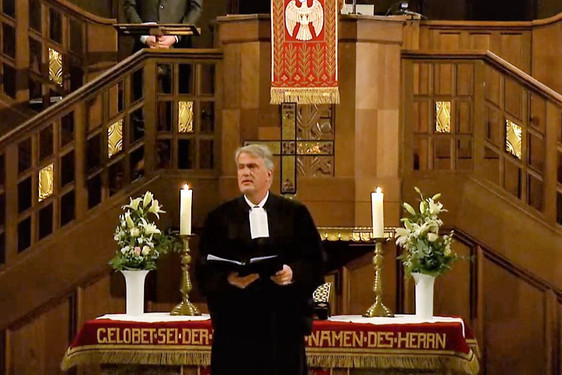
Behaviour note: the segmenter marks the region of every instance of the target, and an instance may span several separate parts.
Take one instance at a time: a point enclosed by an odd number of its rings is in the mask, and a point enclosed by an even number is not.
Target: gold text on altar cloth
[[[387,348],[398,349],[445,349],[447,340],[446,333],[402,332],[374,332],[352,331],[314,331],[311,335],[306,338],[308,347],[334,347],[343,348],[347,347],[354,348],[379,348],[383,349]]]
[[[124,344],[157,345],[172,345],[176,344],[185,345],[199,345],[206,346],[210,345],[212,338],[212,334],[208,329],[182,328],[137,328],[129,327],[125,328],[119,327],[97,328],[96,336],[98,344]]]

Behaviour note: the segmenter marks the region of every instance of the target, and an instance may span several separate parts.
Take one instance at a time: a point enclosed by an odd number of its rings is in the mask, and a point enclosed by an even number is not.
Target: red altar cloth
[[[314,321],[312,334],[306,338],[308,363],[311,368],[365,368],[408,369],[444,371],[449,370],[466,374],[477,374],[479,369],[476,340],[468,327],[460,321],[440,321],[429,323],[401,323],[401,318],[383,318],[383,323],[376,324],[338,321]],[[146,322],[105,319],[97,319],[86,322],[77,335],[64,356],[61,368],[67,370],[76,365],[86,363],[113,364],[188,365],[195,366],[208,366],[210,362],[210,351],[213,333],[210,320],[195,320]]]

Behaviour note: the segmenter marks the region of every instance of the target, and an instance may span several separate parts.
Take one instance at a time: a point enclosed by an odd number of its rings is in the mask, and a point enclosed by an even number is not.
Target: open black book
[[[236,272],[241,276],[243,276],[256,273],[263,277],[268,277],[273,275],[284,267],[280,256],[276,255],[263,256],[251,258],[246,261],[240,261],[216,256],[212,254],[208,254],[207,259],[208,262],[228,272]]]

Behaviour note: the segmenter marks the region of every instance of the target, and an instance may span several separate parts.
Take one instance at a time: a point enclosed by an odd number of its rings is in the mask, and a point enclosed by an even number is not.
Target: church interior
[[[188,182],[193,191],[191,254],[196,259],[198,241],[207,213],[221,202],[239,196],[233,152],[243,144],[267,144],[275,156],[273,191],[304,203],[313,216],[328,257],[326,280],[331,283],[330,315],[361,315],[374,300],[371,193],[379,185],[384,191],[384,234],[380,280],[384,304],[394,313],[414,314],[414,282],[404,275],[393,233],[404,214],[402,202],[418,205],[416,187],[429,196],[440,192],[445,211],[443,230],[454,231],[453,249],[464,258],[435,280],[434,315],[462,317],[478,342],[479,374],[562,375],[562,43],[562,4],[557,0],[478,1],[358,1],[355,14],[350,0],[341,8],[337,24],[337,60],[339,104],[271,104],[272,30],[269,2],[242,0],[205,1],[191,49],[132,49],[133,39],[113,26],[124,22],[121,0],[0,0],[0,116],[0,374],[103,374],[105,369],[87,363],[63,372],[60,361],[84,322],[105,314],[125,312],[124,278],[107,264],[117,249],[113,236],[123,204],[147,191],[153,192],[165,209],[158,222],[160,228],[180,229],[180,188]],[[181,262],[177,253],[163,256],[146,280],[146,312],[170,311],[180,300]],[[204,313],[208,310],[195,282],[188,298]],[[331,369],[330,375],[381,373],[375,370]],[[165,374],[204,374],[199,370],[171,366]]]

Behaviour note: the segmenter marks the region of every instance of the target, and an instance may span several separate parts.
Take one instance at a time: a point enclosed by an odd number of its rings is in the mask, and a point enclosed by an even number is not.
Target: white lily
[[[130,229],[130,235],[133,237],[138,237],[140,234],[140,230],[136,227]]]
[[[439,237],[437,234],[429,232],[427,236],[428,236],[428,241],[432,242],[436,241]]]
[[[161,232],[154,223],[150,223],[143,219],[142,222],[141,226],[143,227],[145,234],[149,235],[156,234],[160,234]]]
[[[148,211],[149,212],[155,214],[159,219],[159,213],[165,213],[165,211],[161,210],[161,206],[159,204],[158,200],[154,199]]]
[[[130,215],[130,211],[128,211],[123,215],[125,216],[125,220],[129,228],[133,228],[135,225]]]
[[[153,200],[153,194],[149,191],[147,191],[144,196],[143,201],[143,207],[146,208]]]
[[[146,246],[145,245],[142,249],[141,253],[145,256],[149,254],[151,249],[150,247]]]

